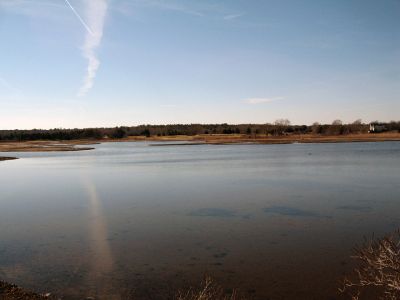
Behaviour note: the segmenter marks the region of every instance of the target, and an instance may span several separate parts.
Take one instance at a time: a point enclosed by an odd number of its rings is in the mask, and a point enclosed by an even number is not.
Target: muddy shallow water
[[[90,296],[106,299],[166,299],[179,289],[198,284],[205,275],[209,275],[228,290],[236,288],[252,299],[339,299],[337,288],[343,275],[351,269],[350,250],[366,236],[377,235],[392,231],[400,226],[400,142],[325,144],[253,145],[211,145],[150,147],[144,142],[130,143],[107,143],[95,146],[95,150],[84,152],[50,153],[7,153],[22,159],[0,163],[0,278],[40,292],[51,292],[68,299],[80,299]]]

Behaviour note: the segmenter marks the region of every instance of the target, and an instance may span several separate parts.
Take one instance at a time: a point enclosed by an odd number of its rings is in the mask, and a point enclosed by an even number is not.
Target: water
[[[227,290],[235,288],[253,299],[341,299],[337,292],[338,282],[351,268],[350,250],[366,236],[380,235],[400,227],[400,142],[327,144],[260,145],[206,145],[154,147],[144,142],[130,143],[107,143],[96,145],[93,151],[42,153],[6,153],[21,160],[0,162],[0,278],[40,292],[51,292],[69,299],[82,299],[89,296],[105,299],[166,299],[180,289],[199,284],[205,275],[210,275]]]

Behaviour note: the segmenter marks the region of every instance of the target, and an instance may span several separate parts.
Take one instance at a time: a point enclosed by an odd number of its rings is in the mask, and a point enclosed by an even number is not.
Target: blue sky
[[[351,122],[360,118],[366,122],[377,120],[400,120],[400,0],[290,0],[213,0],[0,0],[0,129],[24,128],[93,127],[146,124],[187,123],[265,123],[288,117],[294,124],[330,123],[335,119]]]

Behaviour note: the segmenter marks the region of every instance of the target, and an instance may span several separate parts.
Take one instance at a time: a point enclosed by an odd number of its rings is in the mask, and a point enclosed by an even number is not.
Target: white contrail
[[[81,17],[70,3],[68,0],[65,0],[66,3],[71,9],[82,24],[88,32],[92,35],[94,35],[93,31],[90,28]]]
[[[86,76],[84,78],[83,83],[77,95],[78,97],[85,96],[88,91],[92,88],[97,71],[100,65],[100,61],[99,61],[95,52],[96,48],[100,46],[103,34],[103,29],[108,6],[107,4],[107,0],[86,0],[86,6],[85,19],[87,20],[88,26],[91,30],[87,32],[84,44],[82,48],[83,56],[88,60],[88,64]]]

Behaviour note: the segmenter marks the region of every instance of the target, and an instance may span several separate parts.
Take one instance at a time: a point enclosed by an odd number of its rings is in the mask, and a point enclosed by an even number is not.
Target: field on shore
[[[326,143],[349,142],[364,142],[387,141],[400,141],[400,133],[395,132],[396,133],[367,134],[337,135],[311,135],[313,134],[295,135],[269,136],[260,134],[256,135],[234,134],[223,134],[184,136],[156,136],[145,138],[147,137],[129,137],[122,140],[129,141],[141,140],[160,141],[178,141],[199,142],[211,144],[223,144],[246,143],[273,144],[300,143]]]
[[[267,136],[261,134],[255,135],[233,134],[208,134],[188,136],[183,135],[169,136],[153,136],[149,137],[141,136],[131,136],[126,138],[118,139],[81,140],[63,141],[25,141],[21,142],[9,141],[0,142],[0,152],[40,152],[63,151],[74,151],[91,150],[95,148],[87,146],[89,145],[104,142],[121,142],[144,141],[176,142],[179,144],[191,143],[221,144],[239,144],[244,143],[267,144],[313,143],[329,143],[352,142],[370,142],[393,141],[400,141],[400,133],[395,132],[393,133],[367,134],[335,135],[311,135],[313,134],[299,135]]]

